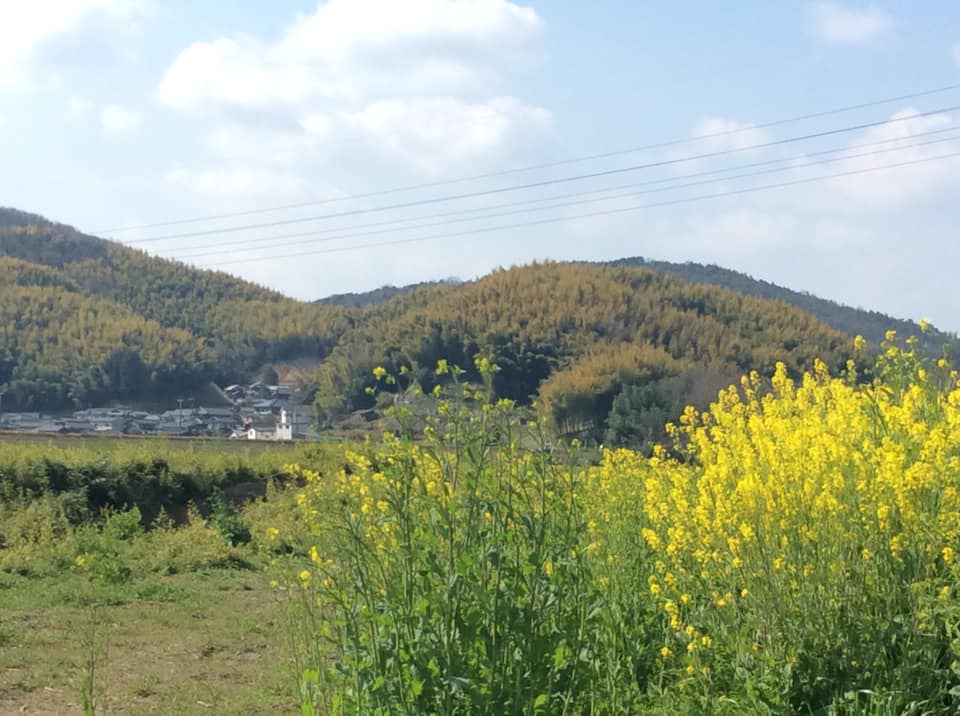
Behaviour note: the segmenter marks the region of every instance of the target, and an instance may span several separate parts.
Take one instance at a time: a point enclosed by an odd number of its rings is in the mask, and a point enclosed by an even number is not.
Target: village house
[[[293,429],[285,409],[281,409],[278,417],[267,415],[255,415],[247,424],[245,436],[247,440],[261,440],[288,441],[293,439]]]

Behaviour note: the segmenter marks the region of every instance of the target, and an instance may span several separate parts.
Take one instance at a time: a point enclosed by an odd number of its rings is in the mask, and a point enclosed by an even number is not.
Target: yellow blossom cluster
[[[693,674],[706,664],[697,653],[711,644],[710,630],[729,629],[753,645],[744,660],[766,647],[788,651],[788,644],[770,645],[774,632],[782,634],[787,620],[798,635],[818,624],[825,630],[830,619],[874,598],[881,609],[905,586],[914,586],[912,594],[949,594],[960,529],[960,391],[955,384],[945,391],[932,384],[936,378],[916,369],[897,391],[881,381],[859,386],[849,377],[834,377],[819,360],[810,372],[794,381],[781,363],[769,383],[754,374],[721,393],[715,405],[701,414],[689,407],[670,429],[680,461],[658,450],[649,458],[628,450],[606,451],[601,465],[588,473],[586,489],[590,538],[603,545],[609,562],[630,562],[647,583],[647,594],[664,616],[663,660],[686,651],[685,673]],[[890,345],[888,357],[909,366],[912,355]]]

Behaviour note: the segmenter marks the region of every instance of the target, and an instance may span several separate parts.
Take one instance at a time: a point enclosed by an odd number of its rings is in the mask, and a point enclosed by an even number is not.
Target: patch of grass
[[[2,624],[0,624],[0,647],[6,647],[15,643],[20,637],[19,633],[10,627]]]
[[[76,687],[83,675],[82,629],[90,620],[91,604],[95,604],[102,648],[96,674],[99,703],[106,713],[167,714],[268,714],[296,712],[297,702],[292,691],[281,623],[284,614],[262,573],[211,569],[198,573],[146,577],[121,585],[93,584],[81,573],[65,572],[53,577],[0,576],[0,647],[0,713],[80,713],[80,695]]]

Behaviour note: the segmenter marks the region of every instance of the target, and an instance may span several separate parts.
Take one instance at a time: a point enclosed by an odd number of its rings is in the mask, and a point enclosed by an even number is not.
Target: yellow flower
[[[926,318],[921,318],[918,325],[922,333],[927,333],[931,329],[932,325],[930,321]]]
[[[552,576],[554,571],[552,561],[548,559],[544,563],[543,569],[547,576]]]
[[[266,535],[269,540],[274,540],[278,538],[280,533],[278,529],[274,527],[271,527],[267,529]]]
[[[867,346],[867,342],[865,338],[861,335],[857,335],[854,340],[854,350],[859,353],[864,351]]]
[[[693,676],[695,673],[695,667],[691,664],[689,664],[685,669],[685,673],[689,676]]]
[[[669,659],[672,655],[672,651],[668,646],[664,645],[659,651],[661,658],[665,660]]]
[[[944,547],[941,552],[945,564],[950,565],[955,561],[955,553],[952,547]]]
[[[379,365],[373,369],[373,376],[379,381],[384,379],[388,375],[386,370],[383,366]]]
[[[440,359],[437,363],[436,371],[436,375],[446,375],[449,371],[448,361],[445,359]]]
[[[483,375],[487,375],[497,369],[491,364],[490,360],[486,357],[477,356],[474,361],[476,368]]]
[[[305,583],[309,581],[311,577],[311,573],[305,569],[299,573],[299,579]]]
[[[87,563],[87,556],[82,554],[77,556],[74,561],[74,564],[78,567],[84,567]]]
[[[896,339],[896,331],[892,329],[888,329],[885,334],[885,340],[890,343]]]

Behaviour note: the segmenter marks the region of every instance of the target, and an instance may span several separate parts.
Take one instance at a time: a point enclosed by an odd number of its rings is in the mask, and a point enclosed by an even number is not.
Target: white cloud
[[[100,123],[105,134],[127,134],[133,132],[138,129],[143,118],[139,112],[116,105],[108,105],[103,108],[100,113]]]
[[[874,6],[858,8],[845,8],[832,3],[823,2],[813,6],[813,20],[817,34],[825,41],[832,44],[862,44],[887,34],[893,29],[894,21],[886,12]]]
[[[300,15],[277,42],[271,44],[249,34],[197,43],[183,50],[166,72],[156,92],[161,102],[178,109],[195,109],[211,103],[249,109],[297,105],[309,100],[357,101],[386,94],[416,94],[459,91],[483,85],[495,68],[506,69],[531,58],[531,48],[542,27],[536,11],[502,0],[364,0],[332,0],[320,4],[314,14]]]
[[[140,18],[152,8],[151,0],[32,0],[20,2],[11,0],[0,4],[0,88],[14,88],[19,89],[29,87],[34,80],[35,65],[44,46],[51,41],[64,37],[75,31],[92,18],[98,18],[126,23]]]
[[[917,162],[909,165],[834,179],[828,182],[828,188],[840,191],[847,200],[852,199],[866,206],[878,208],[937,199],[946,191],[956,187],[960,178],[960,158],[935,159],[944,155],[960,152],[960,140],[947,134],[924,137],[916,136],[928,131],[948,128],[956,124],[949,115],[917,116],[917,109],[907,108],[894,114],[891,118],[903,120],[871,128],[850,145],[850,154],[864,154],[863,145],[884,141],[881,150],[898,149],[873,156],[851,157],[834,168],[831,173],[872,170],[888,165]],[[920,146],[916,144],[939,139],[944,141]]]
[[[319,165],[366,166],[368,171],[434,175],[478,161],[489,164],[529,152],[529,147],[541,146],[551,127],[551,113],[502,94],[497,87],[509,73],[533,63],[543,24],[534,10],[503,0],[331,0],[319,3],[314,12],[301,15],[272,43],[249,33],[194,44],[184,49],[167,69],[155,91],[159,101],[177,111],[212,116],[217,123],[205,143],[225,160],[275,166],[284,162],[317,172]]]
[[[551,114],[545,110],[526,106],[512,97],[498,97],[482,103],[468,103],[458,99],[440,98],[417,100],[386,100],[372,103],[357,113],[345,113],[342,118],[346,128],[361,135],[384,153],[416,166],[425,173],[437,174],[453,165],[475,161],[494,152],[521,133],[542,133],[551,127]]]

